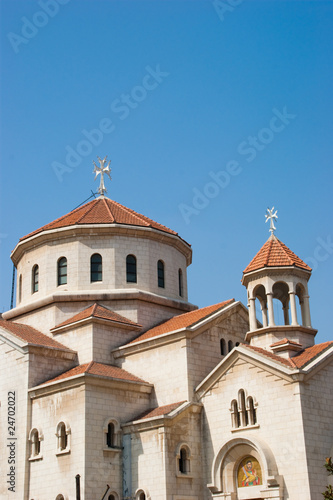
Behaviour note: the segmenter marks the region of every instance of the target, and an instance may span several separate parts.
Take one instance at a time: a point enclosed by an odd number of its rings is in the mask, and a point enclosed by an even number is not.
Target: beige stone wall
[[[65,390],[33,399],[32,404],[30,429],[37,428],[41,430],[43,437],[41,444],[41,459],[29,461],[30,479],[29,498],[41,500],[49,500],[60,494],[67,495],[69,499],[75,498],[75,475],[80,473],[82,485],[85,478],[85,400],[84,385],[78,387]],[[71,430],[69,437],[70,442],[69,453],[58,453],[57,446],[56,427],[61,420],[68,424]]]
[[[29,355],[30,371],[28,381],[28,387],[31,388],[43,383],[48,380],[55,377],[77,365],[77,359],[66,359],[62,357],[62,352],[57,355],[48,355],[48,350],[42,350],[38,349],[35,353]]]
[[[0,469],[1,473],[0,490],[0,498],[4,500],[20,499],[24,499],[24,493],[28,480],[26,466],[28,423],[29,415],[27,403],[28,365],[29,367],[28,355],[23,354],[1,341],[0,342],[1,372],[0,383]],[[8,417],[8,397],[13,398],[12,392],[15,392],[15,407],[11,406],[13,399],[10,400],[10,408],[14,408],[15,414],[11,416],[15,419],[14,424],[14,431],[9,426]],[[9,491],[10,484],[7,484],[7,475],[10,471],[10,466],[15,467],[15,492]],[[13,456],[10,455],[10,448],[7,446],[13,442],[15,444],[12,448]],[[15,463],[8,463],[8,459],[12,460],[14,457]],[[9,434],[13,431],[14,435]]]
[[[311,487],[311,500],[320,500],[323,498],[321,494],[329,482],[329,477],[323,465],[325,462],[326,457],[332,456],[333,446],[333,388],[332,384],[333,376],[333,360],[331,363],[319,371],[304,384],[302,386],[302,394],[301,398],[304,427],[308,468]]]
[[[127,384],[127,388],[111,388],[95,386],[87,386],[85,413],[86,420],[85,435],[85,461],[86,465],[85,488],[85,495],[82,499],[91,500],[95,498],[101,498],[106,489],[106,485],[110,484],[113,490],[122,498],[122,451],[118,449],[111,450],[107,450],[106,442],[106,438],[103,428],[109,419],[117,420],[120,425],[136,417],[150,407],[149,398],[149,394],[142,392],[134,392],[131,388],[131,384]],[[117,443],[120,448],[122,445],[122,436],[121,431],[117,438]]]
[[[243,438],[259,440],[267,445],[275,458],[279,473],[283,478],[285,487],[284,500],[312,500],[309,489],[300,399],[300,392],[298,383],[292,383],[250,363],[239,360],[201,400],[204,404],[203,427],[203,447],[205,451],[205,484],[213,482],[211,475],[213,460],[218,454],[223,444],[236,438]],[[232,400],[237,398],[239,389],[244,389],[246,396],[252,396],[258,404],[257,411],[257,417],[258,427],[241,429],[233,431],[231,420],[230,404]],[[212,498],[210,493],[206,489],[205,498]]]
[[[186,339],[179,341],[156,348],[138,352],[129,356],[117,360],[117,364],[126,370],[153,384],[154,384],[155,403],[154,406],[159,406],[188,400],[189,393],[187,373],[187,358]]]
[[[244,343],[244,338],[248,328],[248,323],[238,312],[232,311],[222,317],[220,322],[192,339],[189,343],[188,350],[188,371],[189,385],[193,392],[196,387],[217,365],[225,357],[221,354],[220,343],[221,339],[225,339],[226,350],[225,355],[228,354],[228,342],[231,341],[234,348],[237,343]]]
[[[139,489],[144,490],[149,498],[156,500],[174,499],[176,495],[193,497],[198,500],[202,498],[202,473],[200,431],[200,415],[186,415],[177,417],[174,422],[168,422],[168,427],[160,427],[133,433],[131,437],[132,451],[132,490],[133,494]],[[188,446],[190,453],[190,470],[185,474],[180,473],[178,458],[181,444]]]

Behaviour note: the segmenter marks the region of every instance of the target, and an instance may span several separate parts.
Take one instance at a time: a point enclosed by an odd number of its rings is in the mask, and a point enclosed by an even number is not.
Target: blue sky
[[[92,162],[98,155],[112,160],[112,182],[106,181],[109,197],[174,229],[193,246],[193,263],[188,269],[190,301],[201,307],[233,297],[246,304],[246,292],[240,281],[243,270],[269,236],[264,216],[267,206],[278,208],[277,236],[314,269],[309,288],[313,327],[319,329],[317,341],[332,340],[330,313],[332,297],[333,245],[332,214],[332,167],[333,1],[314,1],[190,0],[93,0],[2,0],[1,5],[1,219],[0,224],[1,312],[10,306],[12,267],[9,255],[20,237],[68,212],[87,199],[98,186],[92,174]]]

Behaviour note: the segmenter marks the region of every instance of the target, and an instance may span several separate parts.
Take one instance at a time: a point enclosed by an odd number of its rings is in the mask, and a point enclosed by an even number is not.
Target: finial
[[[97,157],[100,164],[100,166],[95,165],[97,164],[93,160],[93,163],[95,167],[93,173],[95,173],[95,181],[99,174],[101,175],[100,184],[98,191],[99,194],[104,195],[107,191],[105,187],[104,180],[104,174],[107,174],[110,179],[111,180],[112,180],[110,174],[111,171],[110,166],[111,161],[110,160],[106,166],[105,165],[107,159],[107,155],[103,160],[99,157]]]
[[[274,214],[274,207],[273,205],[272,209],[267,208],[267,212],[265,216],[266,218],[265,223],[270,220],[270,227],[269,231],[271,232],[271,235],[273,235],[276,228],[274,224],[274,219],[278,219],[277,212],[277,210],[276,209]]]

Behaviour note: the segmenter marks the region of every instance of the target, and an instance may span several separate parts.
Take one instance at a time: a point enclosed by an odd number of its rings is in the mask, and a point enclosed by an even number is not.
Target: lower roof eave
[[[56,381],[43,383],[28,390],[31,399],[66,390],[86,384],[102,386],[110,388],[111,387],[115,387],[115,388],[150,394],[153,388],[153,384],[142,382],[112,378],[94,374],[86,373],[82,373],[65,379],[61,379]]]
[[[188,411],[194,413],[200,413],[203,405],[200,403],[186,401],[169,413],[164,415],[141,419],[135,420],[122,424],[122,429],[124,434],[130,434],[134,432],[151,430],[155,428],[162,427],[167,427],[172,425],[174,420],[180,415]]]
[[[179,309],[184,312],[195,310],[197,306],[187,302],[170,297],[166,297],[142,290],[131,288],[127,289],[103,290],[98,290],[58,292],[53,293],[42,298],[14,308],[3,313],[2,316],[4,320],[14,319],[41,308],[59,303],[74,302],[82,302],[86,301],[92,303],[102,301],[125,300],[135,300],[152,303],[171,308]]]

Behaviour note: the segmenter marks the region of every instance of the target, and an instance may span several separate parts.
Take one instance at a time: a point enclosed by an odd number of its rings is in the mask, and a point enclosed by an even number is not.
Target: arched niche
[[[260,320],[263,326],[263,327],[267,327],[268,323],[267,301],[267,298],[265,286],[262,284],[258,284],[253,290],[252,295],[255,300],[256,304],[256,310],[258,309],[257,306],[258,302],[259,303],[261,312],[261,318]]]
[[[251,439],[244,437],[239,437],[228,441],[223,444],[213,461],[211,473],[212,483],[207,485],[213,495],[213,498],[223,498],[233,500],[266,498],[271,494],[270,498],[282,500],[283,498],[281,477],[279,476],[277,466],[273,454],[267,445],[259,439]],[[250,488],[239,487],[239,468],[243,465],[243,461],[250,458],[255,463],[259,465],[258,470],[260,469],[260,484],[249,487]]]
[[[275,324],[281,324],[288,325],[290,324],[289,311],[289,287],[287,283],[283,281],[278,281],[273,284],[272,291],[272,296],[275,307],[276,306],[274,314],[275,318]],[[279,314],[282,308],[282,317],[279,321]]]

